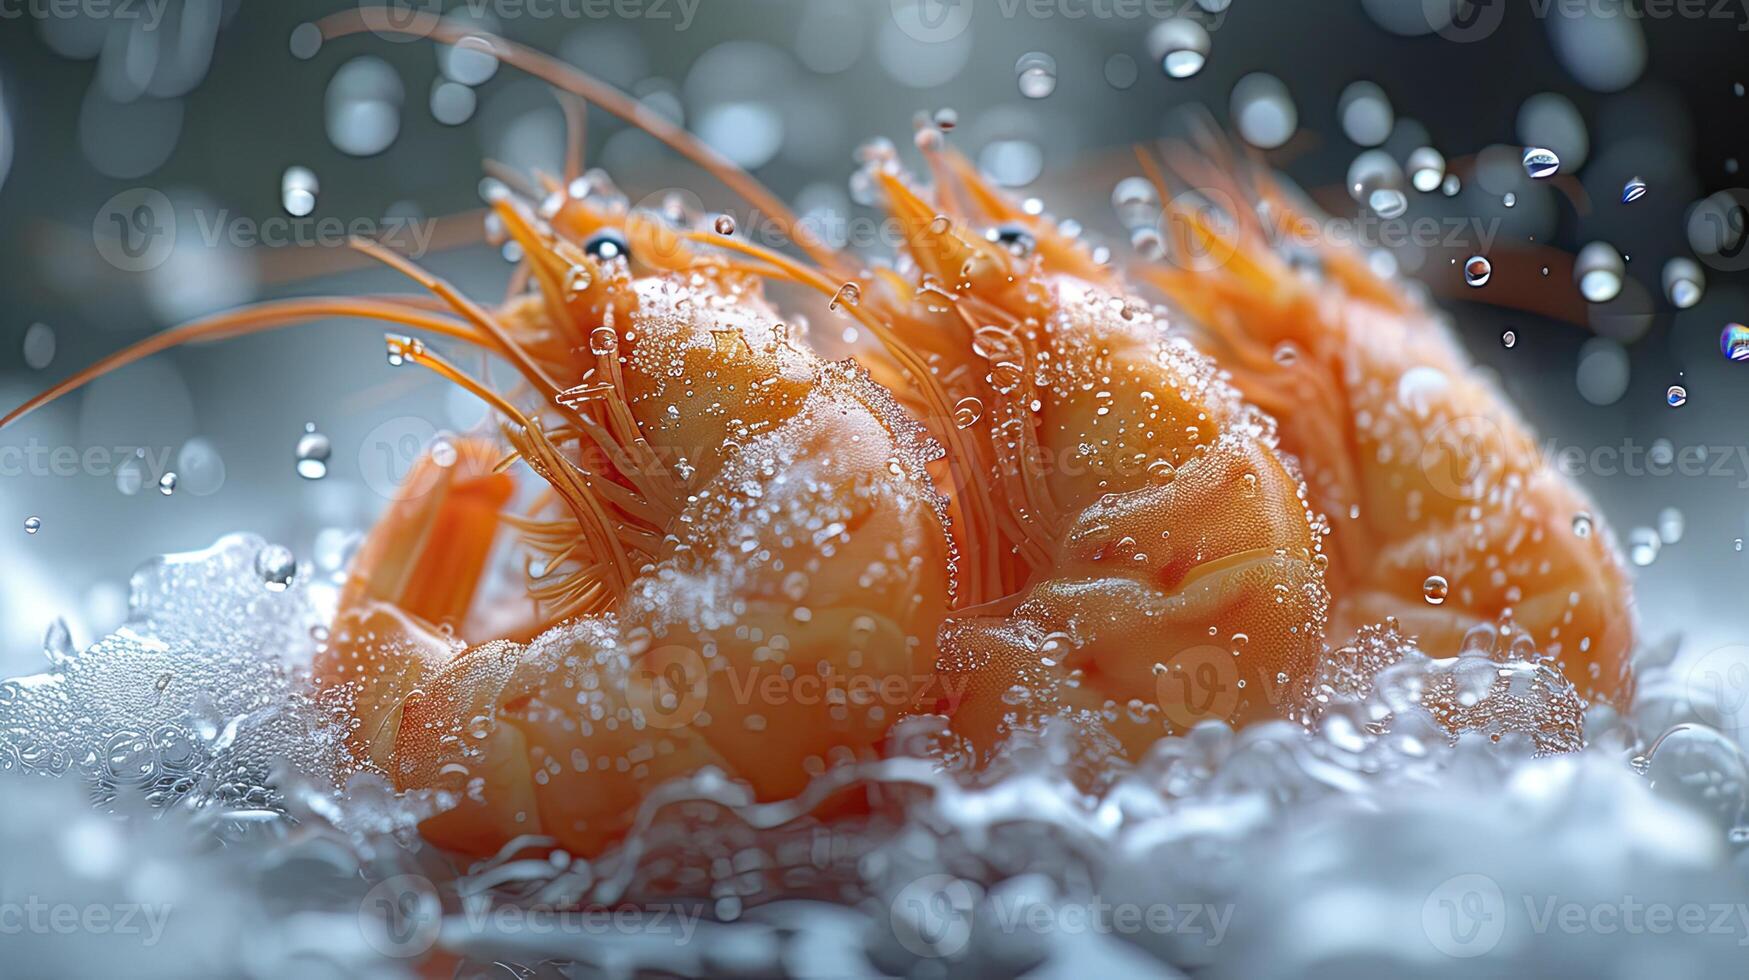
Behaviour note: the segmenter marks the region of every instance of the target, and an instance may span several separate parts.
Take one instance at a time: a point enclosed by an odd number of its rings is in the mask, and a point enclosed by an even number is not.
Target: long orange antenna
[[[651,135],[707,171],[754,206],[766,211],[811,259],[827,269],[842,273],[845,265],[840,255],[817,238],[777,196],[743,169],[681,127],[618,90],[549,55],[489,33],[446,21],[434,13],[420,12],[405,24],[388,25],[366,21],[365,11],[355,9],[335,13],[315,22],[325,41],[360,33],[397,33],[415,37],[427,37],[452,46],[470,38],[491,44],[495,57],[555,87],[580,96]]]
[[[101,359],[37,395],[0,418],[0,429],[102,376],[160,352],[190,343],[239,337],[331,317],[347,317],[388,321],[487,347],[492,345],[470,326],[446,316],[420,309],[413,302],[385,297],[322,297],[268,302],[240,308],[167,330]]]

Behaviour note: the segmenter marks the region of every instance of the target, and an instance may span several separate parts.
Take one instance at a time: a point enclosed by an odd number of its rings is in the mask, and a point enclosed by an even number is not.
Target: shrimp
[[[1280,419],[1281,447],[1298,459],[1308,478],[1313,506],[1329,517],[1333,637],[1394,617],[1433,656],[1456,655],[1472,627],[1504,623],[1524,631],[1541,651],[1557,660],[1586,697],[1624,705],[1633,691],[1629,657],[1635,629],[1629,580],[1607,527],[1581,489],[1562,477],[1539,453],[1531,431],[1492,382],[1480,377],[1445,325],[1417,299],[1375,274],[1354,250],[1327,244],[1314,250],[1322,274],[1306,275],[1271,245],[1271,236],[1313,228],[1307,211],[1267,177],[1248,180],[1234,163],[1183,150],[1172,157],[1173,171],[1193,188],[1168,202],[1164,216],[1176,260],[1149,262],[1137,272],[1189,318],[1195,339],[1214,354],[1247,398]],[[1150,157],[1140,157],[1164,201],[1170,185]]]
[[[1238,724],[1277,715],[1289,708],[1322,652],[1327,611],[1319,528],[1297,470],[1276,449],[1273,422],[1240,399],[1211,361],[1181,339],[1169,339],[1149,306],[1124,294],[1121,282],[1049,219],[1010,204],[926,129],[919,140],[934,171],[933,201],[912,187],[888,154],[877,149],[870,166],[906,245],[906,270],[880,269],[856,309],[896,366],[883,376],[946,446],[965,596],[940,633],[937,675],[959,681],[949,723],[983,760],[1015,734],[1055,717],[1070,719],[1092,772],[1118,757],[1136,758],[1162,736],[1211,718]]]

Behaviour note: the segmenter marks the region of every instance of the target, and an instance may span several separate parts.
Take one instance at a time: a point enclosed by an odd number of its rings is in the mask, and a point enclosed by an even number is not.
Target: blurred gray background
[[[908,148],[914,114],[952,108],[959,120],[950,138],[995,176],[1128,253],[1109,200],[1113,183],[1136,170],[1128,148],[1181,130],[1187,108],[1273,133],[1268,157],[1338,216],[1359,212],[1343,186],[1371,126],[1398,161],[1423,142],[1439,148],[1464,179],[1456,194],[1409,192],[1409,218],[1478,219],[1494,232],[1495,284],[1466,291],[1456,265],[1477,243],[1396,251],[1393,261],[1443,298],[1466,342],[1553,445],[1585,456],[1578,474],[1622,537],[1640,528],[1640,600],[1653,634],[1680,631],[1703,647],[1743,641],[1749,506],[1749,367],[1720,357],[1720,328],[1746,318],[1740,208],[1715,195],[1743,184],[1749,9],[1708,6],[1718,17],[1633,18],[1601,0],[1571,8],[1497,0],[1446,23],[1421,0],[1207,0],[921,0],[624,0],[618,7],[579,0],[437,4],[580,65],[687,124],[807,213],[855,216],[853,148],[876,135]],[[557,171],[565,143],[559,106],[541,85],[474,52],[364,35],[313,48],[303,23],[348,5],[328,2],[89,1],[58,10],[21,1],[0,4],[0,400],[7,408],[98,357],[189,317],[257,298],[406,288],[341,247],[333,228],[363,229],[416,245],[408,230],[436,230],[422,262],[488,300],[502,292],[511,266],[483,241],[479,213],[482,158]],[[121,622],[129,570],[152,554],[202,547],[226,531],[253,530],[314,558],[321,529],[364,527],[416,449],[436,431],[475,425],[481,407],[425,374],[388,368],[379,324],[328,323],[153,357],[0,433],[0,673],[29,669],[45,625],[64,615],[82,644]],[[716,207],[732,201],[645,136],[592,112],[587,152],[637,198],[664,186],[690,186]],[[1623,254],[1627,286],[1609,303],[1583,303],[1567,267],[1536,249],[1570,252],[1602,240]],[[1207,64],[1188,78],[1168,77],[1149,35],[1163,15],[1193,18],[1210,36]],[[161,200],[177,215],[174,246],[136,258],[114,250],[119,227]],[[1703,298],[1678,311],[1660,280],[1666,261],[1684,256],[1705,272]],[[309,422],[333,440],[328,476],[309,481],[296,474],[294,448]],[[1530,184],[1516,160],[1524,143],[1554,147],[1577,180]],[[306,167],[320,183],[312,204],[285,184],[287,168]],[[1288,99],[1253,100],[1258,72],[1280,80]],[[1049,55],[1048,78],[1017,71],[1028,53]],[[1620,188],[1633,175],[1647,181],[1646,197],[1624,206]],[[296,232],[303,242],[250,246],[247,235]],[[164,467],[179,474],[171,496],[153,486]],[[1686,387],[1686,405],[1666,406],[1670,385]],[[1344,94],[1363,103],[1344,129]]]

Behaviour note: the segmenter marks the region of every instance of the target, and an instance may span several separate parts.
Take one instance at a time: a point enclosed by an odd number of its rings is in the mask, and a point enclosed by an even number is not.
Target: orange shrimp
[[[937,671],[964,688],[952,710],[952,727],[986,758],[1012,733],[1053,717],[1071,718],[1093,765],[1108,755],[1136,757],[1158,738],[1211,717],[1239,724],[1287,711],[1321,652],[1327,606],[1318,528],[1298,472],[1276,452],[1273,422],[1243,403],[1210,361],[1182,340],[1167,339],[1149,306],[1123,294],[1120,281],[1048,219],[1027,213],[987,187],[963,158],[939,148],[928,129],[921,141],[935,173],[933,203],[911,188],[888,157],[874,171],[907,245],[912,275],[883,269],[859,308],[910,385],[885,375],[947,446],[967,603],[942,628]]]
[[[1354,250],[1327,244],[1316,250],[1323,274],[1307,276],[1271,247],[1270,236],[1312,229],[1310,213],[1265,176],[1249,180],[1234,162],[1176,150],[1172,168],[1191,189],[1168,202],[1164,217],[1177,261],[1153,262],[1138,272],[1192,320],[1192,334],[1226,367],[1245,396],[1280,419],[1281,443],[1306,470],[1313,505],[1330,519],[1331,636],[1339,639],[1394,615],[1432,656],[1453,656],[1476,624],[1511,621],[1558,661],[1584,695],[1622,705],[1631,697],[1634,621],[1629,579],[1607,528],[1583,492],[1542,459],[1529,429],[1494,385],[1478,375],[1450,332],[1418,299],[1374,274]],[[1141,158],[1164,201],[1170,185],[1146,155]]]

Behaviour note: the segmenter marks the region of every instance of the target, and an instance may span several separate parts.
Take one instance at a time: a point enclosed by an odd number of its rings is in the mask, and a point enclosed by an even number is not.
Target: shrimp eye
[[[1036,247],[1036,238],[1025,228],[1011,223],[991,228],[985,234],[989,241],[1003,248],[1011,254],[1019,258],[1028,258]]]
[[[585,253],[599,261],[604,262],[623,257],[629,259],[629,245],[623,233],[616,229],[602,229],[589,237],[584,244]]]

